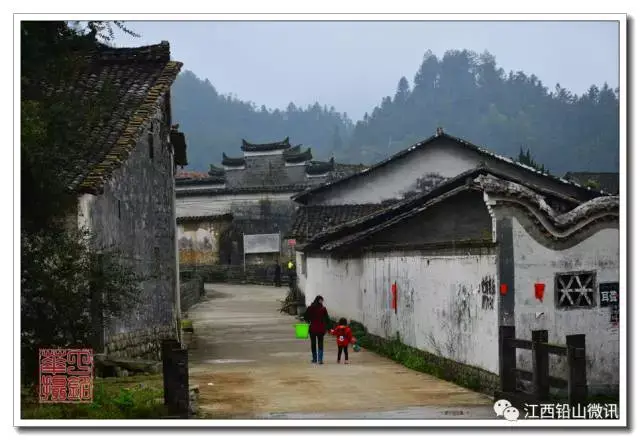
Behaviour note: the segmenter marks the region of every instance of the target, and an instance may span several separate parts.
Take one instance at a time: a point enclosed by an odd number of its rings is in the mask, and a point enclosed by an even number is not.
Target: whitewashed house
[[[617,302],[612,303],[609,292],[619,290],[619,200],[520,165],[439,131],[437,135],[401,152],[363,172],[295,196],[300,204],[290,236],[297,239],[298,280],[308,302],[321,293],[331,314],[362,322],[372,334],[387,338],[400,338],[405,344],[496,376],[499,372],[498,335],[499,325],[515,325],[518,338],[531,339],[531,330],[548,329],[550,342],[563,344],[566,334],[586,333],[588,383],[592,390],[610,390],[618,385],[618,363]],[[565,372],[565,361],[551,357],[551,375],[562,377]],[[518,367],[526,370],[530,352],[519,351]]]

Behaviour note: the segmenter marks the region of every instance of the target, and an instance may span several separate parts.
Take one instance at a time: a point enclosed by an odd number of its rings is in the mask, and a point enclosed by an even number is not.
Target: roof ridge
[[[441,138],[448,139],[459,145],[477,152],[479,154],[491,157],[503,163],[508,163],[512,165],[568,186],[572,186],[580,189],[592,194],[607,195],[601,191],[598,192],[576,183],[555,175],[541,172],[531,167],[520,163],[505,156],[495,153],[484,147],[472,143],[444,132],[439,128],[437,134],[429,137],[397,152],[363,170],[357,172],[333,181],[328,182],[300,193],[293,197],[294,201],[303,200],[309,195],[324,191],[327,188],[368,173],[373,170],[384,166],[398,158],[403,157],[418,148],[424,147],[436,140]]]
[[[98,45],[91,55],[93,59],[103,63],[116,63],[120,62],[131,63],[147,63],[152,62],[165,63],[170,61],[170,45],[168,41],[162,41],[157,44],[134,47],[112,47],[102,44]]]

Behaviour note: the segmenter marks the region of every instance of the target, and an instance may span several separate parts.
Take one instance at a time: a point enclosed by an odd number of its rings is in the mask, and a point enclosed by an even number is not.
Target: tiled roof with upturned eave
[[[243,139],[241,149],[246,152],[261,152],[272,151],[282,149],[287,149],[291,147],[288,136],[283,140],[278,142],[259,144],[250,143]]]
[[[129,156],[143,135],[160,99],[170,88],[180,70],[182,63],[170,60],[170,50],[168,41],[155,45],[133,48],[113,48],[101,45],[85,56],[73,78],[65,83],[53,85],[43,85],[50,97],[63,96],[67,99],[90,100],[104,93],[107,98],[99,100],[100,106],[99,117],[87,122],[85,115],[69,115],[70,123],[78,124],[80,128],[71,141],[72,146],[77,144],[75,160],[70,161],[62,177],[70,190],[95,194],[100,192],[104,184]],[[74,117],[86,119],[75,122]]]
[[[549,205],[557,207],[558,212],[566,212],[578,206],[580,202],[569,197],[543,189],[506,175],[490,167],[482,166],[464,172],[457,176],[446,180],[437,186],[424,193],[400,200],[392,201],[381,209],[328,228],[311,237],[304,247],[308,249],[319,249],[327,251],[356,242],[365,237],[413,216],[427,208],[463,190],[472,189],[474,180],[480,176],[493,175],[505,182],[513,182],[533,193],[539,194],[547,199]]]
[[[245,159],[242,157],[237,158],[235,157],[230,157],[226,155],[227,154],[223,152],[223,154],[222,165],[227,166],[237,167],[246,165],[245,164]]]

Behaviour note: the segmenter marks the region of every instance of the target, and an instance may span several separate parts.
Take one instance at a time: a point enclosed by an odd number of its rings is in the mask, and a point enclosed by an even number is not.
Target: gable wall
[[[439,175],[445,178],[451,178],[485,163],[503,173],[553,191],[560,192],[573,197],[581,198],[581,191],[572,185],[565,185],[519,167],[475,152],[447,139],[440,139],[424,149],[417,148],[411,153],[369,173],[352,179],[342,184],[338,184],[323,192],[310,196],[308,204],[329,204],[378,203],[384,200],[401,198],[405,192],[414,190],[418,184],[417,180],[426,175]]]

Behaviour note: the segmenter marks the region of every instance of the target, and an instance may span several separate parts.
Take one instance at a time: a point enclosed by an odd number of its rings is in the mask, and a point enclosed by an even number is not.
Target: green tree
[[[519,155],[516,160],[519,163],[533,168],[537,170],[542,172],[546,172],[544,165],[537,163],[533,158],[528,148],[525,153],[523,147],[520,147]]]
[[[84,27],[72,28],[64,22],[22,22],[21,27],[22,61],[21,66],[21,309],[21,348],[22,376],[24,383],[32,383],[37,376],[37,348],[46,347],[93,346],[97,319],[109,319],[130,308],[139,296],[139,280],[117,253],[95,247],[91,237],[74,226],[77,195],[68,190],[67,171],[83,144],[77,138],[95,118],[102,119],[113,97],[108,84],[91,99],[53,92],[63,83],[70,83],[77,72],[85,66],[86,55],[110,34],[111,27],[122,25],[91,21]]]
[[[349,145],[355,157],[358,150],[365,148],[372,154],[379,152],[386,155],[395,151],[387,151],[391,143],[394,149],[409,147],[396,142],[410,133],[422,139],[432,136],[436,127],[443,127],[445,131],[489,148],[497,153],[511,157],[518,155],[518,146],[524,144],[540,163],[544,163],[544,169],[559,173],[576,170],[617,171],[619,167],[619,93],[606,84],[599,88],[594,85],[585,93],[579,96],[572,94],[558,84],[550,92],[535,74],[528,74],[521,71],[505,73],[497,64],[494,56],[487,52],[480,54],[467,50],[450,50],[440,60],[430,51],[426,52],[414,78],[414,85],[405,101],[400,99],[406,89],[399,84],[393,106],[385,113],[385,100],[362,120],[357,122]],[[395,105],[396,101],[407,102],[402,105]]]

